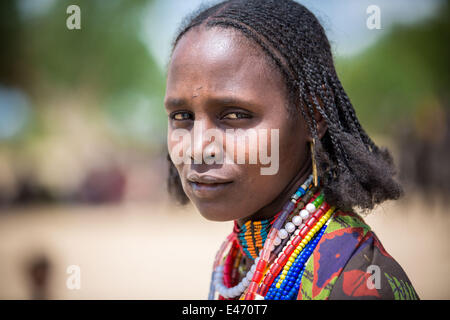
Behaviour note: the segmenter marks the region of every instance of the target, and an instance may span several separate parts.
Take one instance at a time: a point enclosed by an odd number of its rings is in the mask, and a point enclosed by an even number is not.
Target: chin
[[[200,203],[192,201],[194,205],[203,217],[208,220],[220,222],[231,221],[241,218],[237,212],[232,209],[230,203]]]

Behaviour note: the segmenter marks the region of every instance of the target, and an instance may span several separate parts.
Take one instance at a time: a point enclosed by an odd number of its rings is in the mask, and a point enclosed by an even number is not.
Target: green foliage
[[[37,108],[45,108],[46,93],[70,93],[80,98],[79,103],[84,103],[91,98],[89,108],[101,109],[113,130],[136,141],[161,143],[165,136],[166,118],[163,108],[163,99],[165,84],[164,74],[151,55],[141,38],[143,20],[150,1],[110,1],[68,0],[56,1],[42,14],[21,17],[18,2],[2,4],[12,16],[5,19],[10,22],[1,28],[5,29],[9,25],[15,25],[15,28],[9,28],[15,39],[8,38],[10,46],[17,51],[9,56],[19,55],[21,60],[12,65],[21,65],[20,70],[14,69],[10,73],[22,75],[20,79],[12,79],[10,86],[20,87],[30,95]],[[69,30],[66,26],[66,19],[70,16],[66,12],[67,6],[77,4],[81,9],[81,30]],[[137,110],[148,119],[140,118],[136,126],[141,128],[134,131],[134,124],[121,119],[137,119],[132,113]],[[2,74],[0,82],[8,82]],[[148,122],[147,129],[142,129],[146,121]],[[142,104],[143,99],[150,103]],[[153,134],[148,134],[151,127]]]
[[[439,12],[438,16],[415,25],[405,26],[397,25],[377,43],[358,56],[338,59],[336,63],[338,73],[362,123],[371,131],[393,131],[401,118],[411,119],[418,108],[432,100],[448,101],[448,90],[450,86],[449,72],[450,68],[449,64],[450,48],[448,41],[450,37],[450,28],[449,19],[450,13],[449,6],[446,2]]]

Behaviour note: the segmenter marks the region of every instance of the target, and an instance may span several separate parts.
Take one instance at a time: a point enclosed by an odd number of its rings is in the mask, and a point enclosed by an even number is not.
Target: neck
[[[307,160],[305,164],[301,166],[301,168],[296,174],[290,181],[282,191],[274,200],[259,210],[251,215],[245,218],[236,220],[239,228],[249,220],[255,221],[269,219],[278,213],[282,208],[284,204],[288,202],[290,198],[308,177],[312,173],[312,168],[311,161]]]

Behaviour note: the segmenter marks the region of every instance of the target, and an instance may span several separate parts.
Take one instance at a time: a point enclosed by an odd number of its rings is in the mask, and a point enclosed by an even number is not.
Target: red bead
[[[245,300],[254,300],[255,294],[251,292],[247,292],[246,297],[245,295]]]
[[[261,259],[262,260],[259,260],[257,265],[256,267],[256,271],[258,271],[263,272],[267,264],[267,262]]]
[[[290,256],[290,255],[295,249],[295,247],[291,244],[289,244],[287,248],[285,250],[285,254]]]
[[[313,217],[312,216],[306,224],[309,228],[312,228],[317,221],[317,219]]]
[[[282,253],[279,257],[278,260],[278,264],[280,265],[284,265],[288,259],[288,256],[286,254]]]
[[[297,247],[298,245],[301,241],[302,240],[300,236],[298,235],[296,236],[295,236],[291,243],[294,247]]]
[[[259,271],[255,271],[255,272],[253,276],[252,281],[257,282],[255,283],[259,283],[261,280],[263,276],[263,273]]]
[[[269,287],[267,285],[263,284],[258,288],[257,292],[259,295],[263,295],[264,296],[267,292]]]
[[[275,279],[275,275],[271,273],[270,273],[268,274],[267,274],[263,282],[264,285],[270,286],[274,280]]]
[[[314,218],[318,220],[318,219],[322,218],[321,217],[324,213],[321,207],[320,209],[315,212],[313,216]]]
[[[307,233],[308,233],[309,229],[307,225],[304,225],[300,231],[299,234],[302,239]]]
[[[274,276],[279,275],[277,274],[281,271],[282,267],[279,263],[275,263],[273,266],[272,270],[271,268],[271,272]]]
[[[258,288],[258,284],[256,282],[252,281],[249,286],[248,291],[248,293],[252,293],[256,292],[257,288]]]

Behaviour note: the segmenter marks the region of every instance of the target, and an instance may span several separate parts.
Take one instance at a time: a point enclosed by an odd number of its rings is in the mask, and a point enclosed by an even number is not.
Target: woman
[[[336,74],[329,43],[322,27],[313,14],[300,4],[289,0],[230,0],[201,10],[188,19],[175,39],[168,69],[165,105],[169,118],[168,144],[170,157],[169,189],[183,204],[190,200],[206,219],[217,221],[234,221],[234,229],[219,250],[215,260],[209,298],[234,299],[418,299],[417,295],[404,271],[384,249],[376,236],[353,209],[357,207],[367,211],[383,201],[400,197],[402,190],[394,178],[395,169],[389,152],[376,146],[360,125],[353,108]],[[252,162],[252,154],[261,155],[263,150],[272,156],[269,171],[267,161]],[[276,133],[267,138],[266,132]]]

